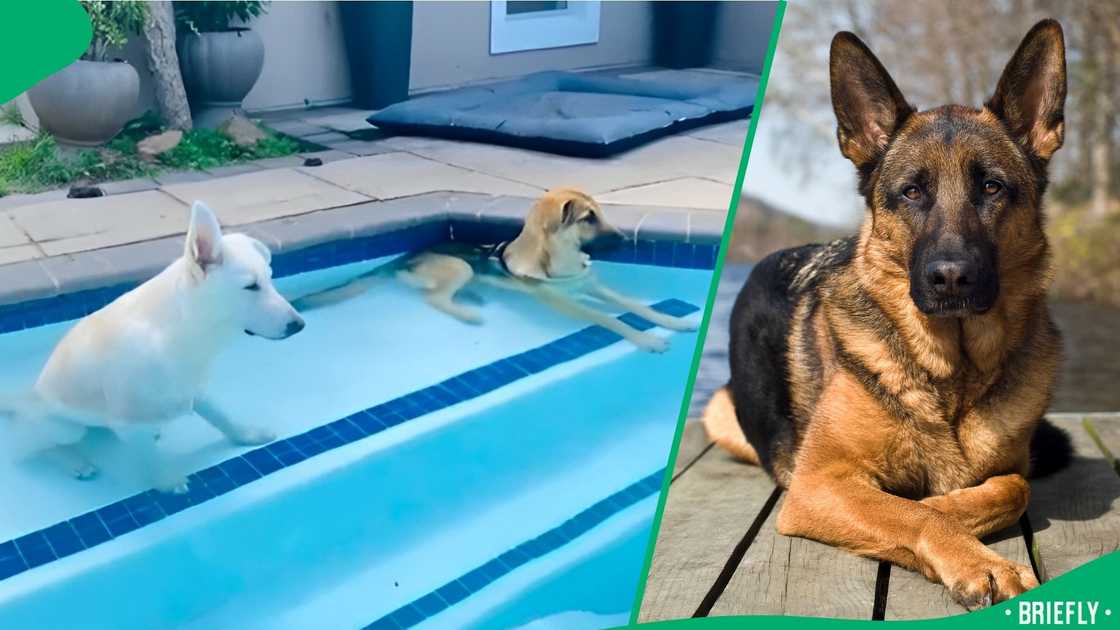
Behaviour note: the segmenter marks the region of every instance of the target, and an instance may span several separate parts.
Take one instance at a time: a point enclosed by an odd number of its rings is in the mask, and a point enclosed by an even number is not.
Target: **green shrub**
[[[255,0],[223,1],[175,1],[174,5],[177,28],[197,32],[219,32],[229,29],[232,21],[236,19],[243,23],[247,23],[265,12],[263,2]]]
[[[81,58],[91,61],[106,61],[109,48],[118,48],[127,43],[129,35],[142,32],[148,8],[143,0],[80,0],[81,4],[90,17],[93,35],[90,45]]]

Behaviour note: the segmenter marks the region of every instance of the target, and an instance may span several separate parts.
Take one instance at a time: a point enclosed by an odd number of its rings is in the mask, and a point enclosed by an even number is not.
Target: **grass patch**
[[[136,147],[140,140],[162,130],[156,117],[149,113],[129,123],[122,132],[105,146],[92,149],[73,149],[60,147],[52,136],[42,133],[29,141],[16,143],[0,148],[0,196],[16,193],[33,193],[51,189],[141,177],[149,177],[168,170],[202,170],[240,162],[290,155],[306,149],[301,143],[285,136],[272,134],[251,147],[241,147],[216,131],[200,129],[187,132],[178,146],[162,155],[154,162],[146,162],[139,157]]]
[[[1101,218],[1092,217],[1085,206],[1051,207],[1054,211],[1047,229],[1052,249],[1055,272],[1053,288],[1056,295],[1067,299],[1092,301],[1120,306],[1120,249],[1116,244],[1116,235],[1120,233],[1120,206],[1114,203],[1109,213]]]
[[[0,123],[17,126],[24,126],[24,118],[19,108],[15,103],[12,103],[7,106],[0,109]]]

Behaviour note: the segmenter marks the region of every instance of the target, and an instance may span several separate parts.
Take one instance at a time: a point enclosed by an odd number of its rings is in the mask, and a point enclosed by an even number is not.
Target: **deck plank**
[[[1120,547],[1120,477],[1106,459],[1082,424],[1080,416],[1052,416],[1053,423],[1071,433],[1076,458],[1070,467],[1052,476],[1032,483],[1032,497],[1028,512],[1033,529],[1044,576],[1051,579]],[[1094,418],[1094,424],[1104,439],[1115,440],[1115,421]]]
[[[691,617],[720,572],[726,560],[772,492],[774,485],[760,468],[737,462],[719,448],[711,448],[670,486],[639,617],[640,622]]]
[[[1111,463],[1116,473],[1120,475],[1120,435],[1120,412],[1111,414],[1092,414],[1087,417],[1099,439],[1098,450],[1103,449],[1102,453]]]
[[[673,472],[674,477],[678,476],[681,472],[694,462],[711,445],[711,441],[708,437],[703,427],[699,422],[692,421],[685,424]]]
[[[814,541],[777,534],[775,523],[776,516],[781,506],[779,502],[748,550],[723,594],[712,610],[712,615],[757,615],[764,614],[871,619],[878,563]]]

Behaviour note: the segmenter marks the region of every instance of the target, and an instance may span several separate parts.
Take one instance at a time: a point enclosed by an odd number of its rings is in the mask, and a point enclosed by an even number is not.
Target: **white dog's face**
[[[271,255],[267,247],[257,240],[242,234],[222,235],[217,221],[212,211],[199,201],[194,203],[184,255],[193,266],[192,273],[204,297],[205,308],[213,308],[219,320],[231,322],[248,334],[275,340],[283,339],[295,334],[304,328],[304,321],[287,300],[277,291],[272,282]]]

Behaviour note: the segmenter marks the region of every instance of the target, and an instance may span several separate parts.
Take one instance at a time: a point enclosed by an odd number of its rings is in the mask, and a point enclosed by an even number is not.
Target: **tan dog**
[[[535,202],[519,235],[512,241],[491,247],[480,247],[451,244],[414,255],[406,255],[343,284],[302,297],[293,303],[298,310],[303,311],[333,304],[366,291],[378,279],[391,274],[424,292],[426,302],[464,322],[481,323],[481,317],[475,310],[456,301],[455,294],[473,280],[528,294],[564,314],[602,326],[622,336],[644,350],[662,352],[668,347],[667,341],[656,335],[637,330],[614,317],[584,304],[580,298],[589,298],[616,305],[664,328],[680,331],[696,330],[693,320],[668,316],[605,286],[591,273],[591,258],[582,248],[603,238],[623,238],[622,234],[608,223],[600,205],[586,193],[573,189],[563,188],[549,191]]]

